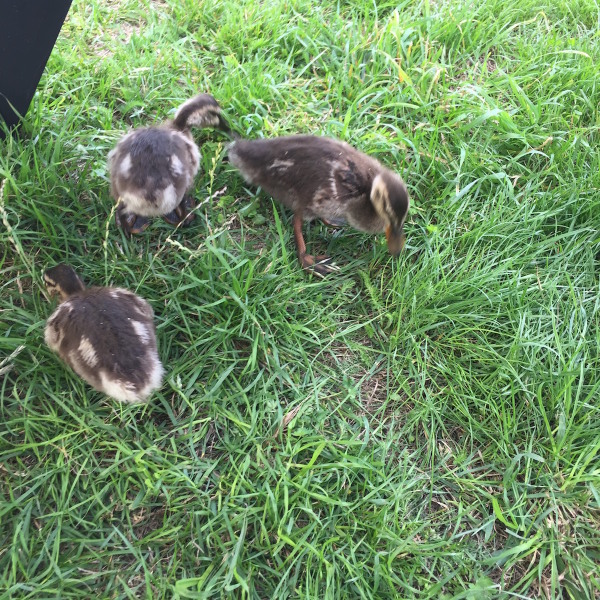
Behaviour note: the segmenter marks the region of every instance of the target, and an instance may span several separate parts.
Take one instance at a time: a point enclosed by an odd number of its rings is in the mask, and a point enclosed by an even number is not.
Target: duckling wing
[[[111,177],[111,189],[113,197],[122,200],[131,211],[137,214],[150,215],[164,214],[174,209],[180,202],[184,194],[191,186],[199,167],[199,152],[195,143],[183,133],[165,128],[147,128],[134,131],[123,138],[109,155],[109,166]]]
[[[163,369],[158,357],[152,311],[148,303],[130,292],[116,288],[91,288],[61,304],[48,321],[46,331],[46,341],[81,377],[97,389],[120,400],[132,402],[144,399],[151,390],[158,388],[162,379]]]

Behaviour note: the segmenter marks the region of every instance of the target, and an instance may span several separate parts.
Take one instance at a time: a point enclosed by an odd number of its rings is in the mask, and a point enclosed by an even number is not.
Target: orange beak
[[[393,229],[389,224],[385,230],[389,253],[395,256],[399,254],[402,250],[404,246],[405,242],[405,236],[403,232],[402,228],[398,229]]]

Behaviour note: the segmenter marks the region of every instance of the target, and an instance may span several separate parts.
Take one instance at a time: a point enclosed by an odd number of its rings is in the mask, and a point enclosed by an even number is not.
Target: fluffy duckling
[[[386,168],[373,158],[358,151],[346,143],[329,138],[306,135],[297,135],[271,139],[249,140],[236,140],[229,145],[228,153],[230,162],[239,170],[246,181],[263,189],[294,212],[293,225],[299,260],[303,268],[309,268],[323,276],[335,268],[328,257],[307,255],[302,230],[302,221],[318,218],[327,224],[337,226],[347,224],[361,231],[376,233],[385,231],[389,250],[394,256],[400,252],[404,244],[403,226],[409,207],[409,198],[405,184],[398,175]]]
[[[181,105],[177,111],[174,118],[161,126],[136,129],[123,137],[108,155],[108,165],[111,183],[111,193],[116,202],[120,202],[117,212],[117,224],[129,234],[142,232],[149,224],[148,217],[161,216],[170,224],[189,224],[194,217],[190,212],[195,206],[194,200],[185,194],[191,187],[199,168],[200,154],[190,132],[191,127],[205,128],[212,127],[231,134],[229,126],[221,113],[221,108],[210,94],[200,94]]]
[[[133,403],[144,402],[150,394],[161,386],[164,369],[158,357],[152,308],[145,300],[125,289],[110,287],[93,287],[86,289],[82,281],[69,265],[60,264],[45,271],[44,278],[49,294],[60,296],[60,304],[48,320],[45,329],[45,343],[64,360],[72,369],[94,388],[122,402]]]

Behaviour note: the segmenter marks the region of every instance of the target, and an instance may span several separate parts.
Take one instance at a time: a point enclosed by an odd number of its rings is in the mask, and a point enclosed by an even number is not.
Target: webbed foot
[[[323,278],[327,275],[340,270],[340,268],[333,262],[331,258],[325,255],[319,255],[315,256],[308,254],[302,254],[299,258],[302,268],[310,271]]]
[[[336,219],[329,220],[322,218],[321,217],[321,222],[328,227],[338,229],[345,226],[346,225],[346,221],[342,218],[335,220]]]
[[[195,209],[197,205],[194,198],[190,196],[186,195],[182,201],[179,205],[175,210],[180,217],[180,221],[183,226],[187,226],[195,219],[196,215],[192,211]]]
[[[310,271],[321,277],[325,277],[328,274],[340,270],[338,266],[333,262],[330,257],[323,255],[314,256],[306,253],[306,246],[302,232],[302,211],[296,211],[293,219],[294,235],[297,247],[298,257],[302,268]]]
[[[150,220],[146,217],[132,213],[128,213],[124,211],[117,211],[116,216],[116,220],[117,226],[122,228],[125,232],[127,236],[131,236],[133,234],[140,234],[148,227]]]
[[[172,211],[163,215],[162,216],[163,220],[170,224],[171,225],[176,226],[180,223],[180,218],[178,214],[176,209]]]
[[[195,218],[195,214],[192,213],[193,209],[197,206],[193,198],[189,196],[184,196],[184,197],[180,204],[172,211],[162,216],[163,219],[168,223],[174,226],[180,225],[185,226],[189,225]]]

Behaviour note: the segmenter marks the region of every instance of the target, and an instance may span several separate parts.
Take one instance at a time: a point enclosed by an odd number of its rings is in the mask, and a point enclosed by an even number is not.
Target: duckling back
[[[45,331],[45,341],[72,369],[94,388],[122,402],[136,403],[145,401],[152,392],[161,386],[164,370],[158,356],[152,308],[146,301],[127,290],[116,288],[91,288],[72,295],[59,306],[48,320]]]
[[[120,199],[129,211],[140,215],[157,216],[170,212],[180,203],[185,193],[192,185],[199,168],[200,157],[199,150],[189,134],[164,127],[149,127],[135,130],[123,137],[109,155],[109,167],[111,179],[111,194],[116,200]]]
[[[302,210],[305,218],[319,217],[325,218],[330,222],[347,220],[346,213],[357,203],[367,204],[373,178],[382,168],[378,161],[358,151],[346,143],[326,137],[306,135],[295,135],[268,139],[246,140],[237,140],[228,145],[228,156],[232,165],[237,168],[248,183],[259,186],[272,196],[294,211]]]

